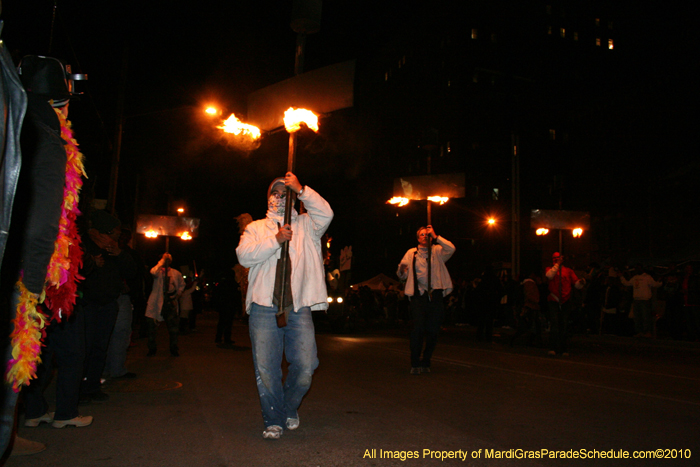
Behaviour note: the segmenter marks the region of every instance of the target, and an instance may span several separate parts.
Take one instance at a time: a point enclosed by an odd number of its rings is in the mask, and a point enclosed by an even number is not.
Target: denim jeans
[[[298,418],[297,411],[303,398],[311,386],[312,376],[319,364],[311,309],[307,307],[289,313],[287,327],[278,328],[275,315],[278,307],[264,307],[253,303],[250,311],[249,326],[256,380],[265,426],[277,425],[284,427],[287,418]],[[283,352],[289,364],[287,377],[283,384],[282,363]]]
[[[129,294],[122,294],[117,298],[118,308],[118,312],[116,322],[111,336],[107,353],[106,365],[104,371],[104,376],[113,378],[122,376],[128,372],[125,366],[127,355],[127,351],[131,341],[132,320],[133,314],[133,308]]]

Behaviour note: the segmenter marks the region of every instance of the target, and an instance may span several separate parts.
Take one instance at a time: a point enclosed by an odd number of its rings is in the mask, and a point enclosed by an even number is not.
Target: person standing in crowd
[[[197,285],[197,279],[188,278],[185,283],[185,287],[179,299],[180,313],[180,321],[179,326],[180,330],[179,332],[183,335],[190,333],[189,318],[191,313],[194,313],[194,309],[192,295],[196,289]]]
[[[536,343],[540,346],[542,342],[541,325],[539,312],[540,308],[539,302],[540,296],[537,282],[538,276],[533,270],[521,284],[522,292],[522,303],[518,303],[516,308],[517,312],[516,318],[517,326],[516,332],[509,343],[513,345],[517,338],[525,334],[530,334],[529,339],[529,344]]]
[[[292,172],[287,172],[284,178],[277,178],[270,185],[267,194],[268,210],[265,218],[247,224],[236,250],[239,262],[243,267],[250,268],[246,301],[255,373],[265,428],[262,436],[267,439],[280,439],[284,426],[289,430],[295,430],[300,426],[298,410],[302,399],[311,386],[312,376],[319,363],[317,356],[312,310],[326,310],[328,306],[321,243],[321,239],[333,219],[333,212],[326,200],[308,186],[303,186]],[[288,274],[286,291],[281,288],[282,267],[281,254],[285,242],[289,242]],[[306,213],[298,215],[293,205],[287,206],[285,193],[288,188],[304,203]],[[287,378],[283,385],[281,364],[283,353],[289,363]],[[291,209],[291,224],[284,223],[286,209]],[[282,320],[278,323],[278,315],[285,315],[287,323]]]
[[[22,389],[26,427],[35,427],[42,423],[50,423],[57,428],[68,426],[85,427],[93,422],[92,416],[81,416],[78,409],[79,391],[84,369],[84,315],[79,305],[74,306],[76,285],[80,278],[77,273],[82,251],[76,223],[78,195],[81,187],[82,159],[74,140],[68,141],[63,131],[69,129],[68,114],[69,100],[72,96],[67,78],[67,64],[50,57],[26,56],[20,64],[21,78],[27,92],[28,106],[21,137],[22,161],[13,226],[9,239],[9,261],[3,263],[3,267],[22,271],[12,298],[12,313],[18,310],[18,303],[27,310],[29,303],[23,301],[24,293],[18,292],[24,287],[38,310],[51,319],[42,330],[45,334],[35,380]],[[3,414],[2,439],[5,450],[7,416],[14,422],[16,393],[12,384],[5,384],[4,408],[12,412]],[[27,455],[46,447],[17,437],[11,454],[16,455],[19,447]],[[56,368],[56,409],[50,412],[44,392],[52,378]],[[64,275],[62,283],[52,281],[52,271],[59,271]],[[73,197],[74,208],[67,208],[66,196]],[[12,270],[5,278],[18,278],[17,270]],[[65,250],[57,246],[70,244]],[[70,189],[69,178],[75,183]],[[21,344],[26,350],[28,341]]]
[[[553,266],[546,269],[546,276],[549,281],[548,286],[549,293],[548,298],[548,307],[550,318],[550,349],[548,353],[551,355],[558,355],[568,356],[567,342],[568,340],[568,322],[572,307],[572,294],[573,288],[582,289],[586,283],[585,279],[579,279],[573,270],[563,265],[563,257],[560,253],[555,252],[552,257]]]
[[[103,376],[108,379],[127,379],[136,377],[135,373],[129,372],[126,368],[127,351],[131,343],[131,338],[134,310],[134,301],[138,301],[143,292],[143,284],[140,265],[140,256],[128,244],[131,240],[131,231],[127,229],[122,229],[118,242],[118,246],[123,252],[131,257],[134,263],[133,274],[129,274],[123,283],[123,289],[117,300],[118,306],[118,312],[117,317],[108,348],[105,368]]]
[[[437,235],[431,225],[417,229],[418,246],[407,251],[398,266],[397,275],[402,281],[406,281],[404,293],[409,297],[413,326],[410,338],[411,367],[410,373],[415,375],[431,372],[431,357],[437,343],[438,336],[444,313],[443,297],[450,294],[453,287],[451,278],[445,264],[455,252],[455,246],[446,239]]]
[[[623,286],[633,286],[633,314],[635,326],[635,337],[652,337],[652,331],[654,327],[652,311],[652,305],[653,289],[664,285],[660,282],[657,282],[648,274],[644,271],[643,267],[640,263],[636,268],[636,274],[629,281],[621,274],[620,279]]]
[[[696,341],[700,340],[700,277],[694,271],[692,263],[686,263],[684,270],[684,275],[681,281],[681,289],[683,297],[683,303],[684,315],[688,337],[692,341]]]
[[[151,270],[151,274],[154,278],[152,291],[149,297],[146,313],[149,328],[148,341],[148,356],[155,356],[157,349],[156,337],[158,323],[165,321],[169,334],[170,352],[172,356],[179,356],[178,338],[179,332],[179,311],[178,300],[185,287],[185,283],[181,273],[176,269],[172,268],[172,256],[166,252]]]
[[[86,348],[84,381],[81,386],[81,403],[88,403],[92,401],[105,401],[110,397],[101,390],[101,380],[106,363],[108,346],[117,318],[119,310],[118,298],[125,292],[125,282],[136,275],[136,265],[131,256],[119,247],[118,240],[121,234],[121,224],[119,220],[104,210],[95,210],[90,217],[90,228],[83,238],[86,253],[82,273],[85,279],[81,284],[82,296],[81,302],[85,317],[85,342]]]

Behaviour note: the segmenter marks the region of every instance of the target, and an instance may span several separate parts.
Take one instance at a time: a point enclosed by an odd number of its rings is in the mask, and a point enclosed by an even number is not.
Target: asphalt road
[[[317,334],[320,364],[311,389],[300,410],[301,427],[276,441],[261,439],[263,426],[255,384],[247,327],[238,322],[234,327],[234,348],[219,348],[214,342],[216,314],[206,314],[198,321],[198,332],[181,337],[181,357],[169,356],[165,328],[160,328],[159,354],[146,358],[146,340],[137,340],[130,350],[128,366],[139,378],[105,385],[111,400],[81,407],[81,414],[96,417],[92,427],[55,429],[46,424],[26,429],[20,416],[19,436],[46,443],[49,449],[36,455],[8,458],[6,466],[98,467],[185,466],[316,466],[363,467],[443,465],[493,466],[700,466],[700,396],[699,345],[620,338],[574,337],[569,358],[549,357],[543,349],[476,343],[471,328],[449,328],[444,332],[434,357],[432,375],[410,375],[406,330],[378,331],[351,335]],[[676,459],[602,459],[589,456],[625,454],[633,457],[635,451],[653,451]],[[561,455],[590,457],[585,459],[561,459]],[[46,394],[50,402],[55,395],[51,386]],[[512,458],[508,456],[541,456],[532,458]]]

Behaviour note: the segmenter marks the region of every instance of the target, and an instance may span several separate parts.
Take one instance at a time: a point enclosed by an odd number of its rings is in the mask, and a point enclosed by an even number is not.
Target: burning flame
[[[285,112],[284,119],[285,127],[288,133],[292,133],[298,131],[301,127],[301,123],[305,123],[307,127],[315,132],[318,132],[318,116],[309,110],[303,109],[295,109],[291,107]]]
[[[185,232],[179,235],[182,240],[190,240],[193,238],[190,234],[189,232]]]
[[[549,232],[549,230],[545,228],[538,228],[536,231],[536,235],[540,236],[547,235]]]
[[[401,197],[394,197],[387,201],[387,204],[396,204],[400,207],[407,205],[409,203],[409,199]]]
[[[145,236],[148,238],[156,238],[158,237],[158,233],[154,230],[149,230],[145,232]]]
[[[447,197],[433,196],[431,196],[427,198],[428,200],[439,203],[441,205],[442,205],[450,199]]]
[[[581,237],[583,233],[583,229],[581,228],[576,228],[572,230],[573,237],[577,238]]]
[[[217,127],[227,133],[231,133],[238,136],[246,135],[251,137],[254,141],[255,140],[259,139],[261,135],[260,129],[252,125],[242,123],[234,114],[232,114],[227,120],[223,122],[222,126]]]

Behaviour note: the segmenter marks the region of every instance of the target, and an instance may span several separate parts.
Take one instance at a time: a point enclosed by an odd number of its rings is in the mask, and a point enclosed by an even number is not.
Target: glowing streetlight
[[[490,226],[494,226],[496,223],[497,222],[495,218],[493,217],[491,217],[487,219],[487,224]]]

